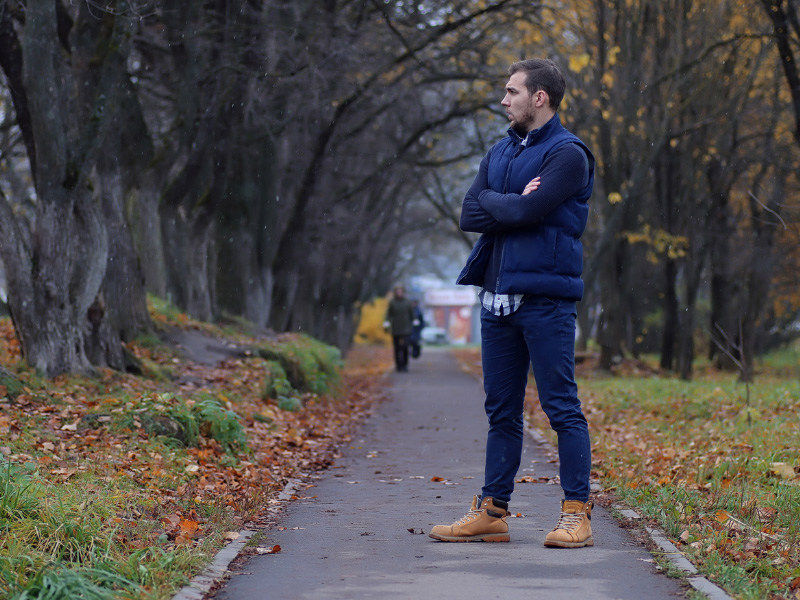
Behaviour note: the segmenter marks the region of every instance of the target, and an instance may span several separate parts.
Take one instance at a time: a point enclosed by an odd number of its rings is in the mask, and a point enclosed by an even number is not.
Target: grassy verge
[[[190,328],[240,347],[243,352],[211,367],[189,361],[152,334],[128,348],[142,363],[144,376],[105,371],[95,378],[61,377],[51,381],[40,378],[23,364],[10,322],[0,319],[0,361],[7,377],[0,384],[0,597],[12,599],[164,599],[188,582],[239,529],[260,516],[288,480],[329,464],[353,427],[380,395],[374,377],[391,359],[382,352],[354,353],[345,368],[337,351],[303,336],[250,337],[245,331],[229,326],[224,330],[190,320],[170,306],[151,302],[151,313],[159,328]]]
[[[619,499],[640,511],[650,522],[657,523],[699,569],[736,599],[800,598],[800,388],[796,350],[767,357],[751,387],[738,382],[735,374],[703,369],[690,383],[660,373],[644,363],[617,376],[602,376],[588,368],[579,370],[579,390],[593,438],[593,474],[610,494],[603,494],[598,500]],[[527,408],[530,421],[555,443],[554,435],[536,401],[535,386],[530,386]],[[464,356],[464,364],[473,370],[480,369],[475,354]]]

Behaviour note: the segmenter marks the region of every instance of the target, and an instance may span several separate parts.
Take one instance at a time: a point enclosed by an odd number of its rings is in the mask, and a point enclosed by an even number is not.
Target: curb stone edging
[[[711,600],[733,600],[730,596],[723,590],[703,576],[699,575],[697,569],[674,544],[670,542],[661,530],[649,527],[644,527],[645,531],[655,545],[663,552],[663,556],[667,559],[678,569],[684,573],[687,582],[695,589],[704,594]],[[539,446],[546,446],[554,453],[556,450],[543,434],[536,428],[526,423],[525,430]],[[641,515],[637,512],[618,503],[615,507],[621,516],[633,520],[641,520]]]
[[[217,553],[211,563],[176,594],[173,596],[173,600],[202,600],[215,584],[226,576],[230,564],[239,554],[245,545],[257,531],[251,530],[243,530],[237,539],[229,543]]]
[[[239,555],[244,547],[259,530],[241,530],[237,539],[232,541],[217,552],[210,564],[206,567],[187,584],[173,596],[171,600],[203,600],[212,588],[215,585],[222,581],[229,574],[229,566]],[[277,500],[281,503],[289,502],[301,481],[297,479],[290,479],[279,493]]]
[[[696,568],[659,530],[645,526],[645,529],[650,536],[651,540],[663,551],[665,557],[677,568],[687,574],[687,578],[688,583],[697,590],[704,594],[711,600],[733,600],[724,591],[706,578],[697,574],[698,572]],[[629,509],[632,512],[636,512]]]

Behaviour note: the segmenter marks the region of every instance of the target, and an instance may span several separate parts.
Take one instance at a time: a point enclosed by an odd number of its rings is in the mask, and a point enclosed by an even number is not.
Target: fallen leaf
[[[256,552],[260,555],[271,554],[275,554],[281,552],[281,548],[279,545],[275,545],[271,548],[257,547]]]
[[[773,508],[769,507],[756,507],[756,513],[761,520],[769,520],[774,519],[777,515],[777,510]]]
[[[193,536],[197,532],[199,528],[199,524],[197,521],[186,519],[182,519],[179,524],[181,535]]]
[[[797,476],[793,467],[786,463],[780,462],[770,463],[770,473],[779,477],[783,479],[791,480],[796,478]]]
[[[78,424],[79,424],[81,420],[82,419],[78,418],[73,423],[64,425],[60,428],[63,431],[70,431],[74,432],[77,431]]]
[[[240,537],[240,533],[238,532],[232,531],[228,531],[223,533],[223,539],[230,541],[236,540]]]

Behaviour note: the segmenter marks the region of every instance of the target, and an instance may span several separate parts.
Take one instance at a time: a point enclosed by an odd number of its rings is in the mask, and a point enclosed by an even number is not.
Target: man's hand
[[[526,195],[531,193],[537,189],[538,189],[540,181],[540,177],[537,176],[528,183],[523,191],[522,195]]]

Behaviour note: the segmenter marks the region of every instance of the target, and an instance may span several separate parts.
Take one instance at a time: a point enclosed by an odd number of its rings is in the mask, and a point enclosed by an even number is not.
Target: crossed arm
[[[535,225],[551,211],[568,198],[574,195],[588,183],[589,172],[587,155],[576,144],[567,144],[553,152],[544,162],[538,176],[529,181],[521,193],[498,193],[488,186],[488,155],[482,160],[478,174],[466,195],[462,205],[461,230],[483,233],[497,233]]]

